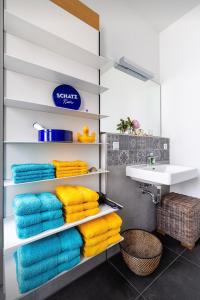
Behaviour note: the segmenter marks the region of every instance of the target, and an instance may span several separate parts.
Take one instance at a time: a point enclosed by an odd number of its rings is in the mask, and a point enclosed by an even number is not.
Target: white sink
[[[137,181],[151,184],[170,185],[176,184],[182,182],[195,178],[198,176],[198,172],[196,168],[167,164],[163,165],[161,164],[162,165],[148,166],[134,166],[136,165],[128,166],[126,168],[126,176],[128,176]]]

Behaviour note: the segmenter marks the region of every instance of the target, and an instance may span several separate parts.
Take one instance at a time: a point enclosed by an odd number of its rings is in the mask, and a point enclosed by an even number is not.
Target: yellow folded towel
[[[86,210],[81,212],[66,214],[64,211],[64,219],[66,223],[70,223],[80,220],[89,216],[95,215],[95,214],[99,213],[100,209],[98,206],[97,208]]]
[[[73,176],[87,174],[88,172],[88,171],[86,168],[85,170],[73,171],[68,171],[70,172],[65,171],[64,173],[64,171],[60,172],[61,171],[56,171],[56,178],[59,178]]]
[[[63,205],[63,207],[64,211],[65,211],[69,214],[83,211],[95,208],[97,208],[99,205],[98,201],[93,201],[95,202],[89,202],[76,205],[68,205],[70,206]]]
[[[86,167],[56,167],[56,171],[59,172],[65,172],[76,171],[80,171],[87,170],[88,172],[88,168]]]
[[[117,229],[121,226],[122,222],[121,218],[115,213],[113,213],[102,217],[88,222],[80,225],[78,226],[79,230],[83,236],[83,237],[88,239],[103,234],[112,229]]]
[[[96,201],[100,198],[99,197],[98,193],[92,190],[82,186],[76,186],[77,189],[81,194],[83,198],[83,203],[88,202]]]
[[[106,250],[107,247],[111,245],[120,241],[121,239],[121,238],[120,234],[117,234],[100,243],[94,246],[90,247],[83,246],[82,252],[83,256],[87,257],[92,256],[94,256]]]
[[[105,233],[94,237],[89,239],[86,239],[83,237],[85,247],[90,247],[95,246],[100,243],[103,242],[108,239],[113,237],[114,236],[118,235],[120,231],[120,228],[116,229],[110,230]]]
[[[81,161],[82,160],[70,161],[63,161],[53,160],[52,164],[57,168],[64,167],[83,167],[88,168],[88,166],[87,162]]]
[[[104,218],[106,220],[108,227],[109,230],[115,229],[119,227],[121,227],[122,223],[122,219],[121,218],[118,214],[114,213],[110,213],[112,214],[105,215]]]
[[[84,203],[89,202],[94,202],[98,200],[99,199],[99,195],[94,191],[84,187],[78,186],[58,186],[56,189],[56,194],[60,201],[66,206],[71,205],[75,205]]]
[[[75,186],[58,186],[56,189],[56,195],[61,202],[65,205],[74,205],[78,204],[83,203],[82,196],[76,188]]]

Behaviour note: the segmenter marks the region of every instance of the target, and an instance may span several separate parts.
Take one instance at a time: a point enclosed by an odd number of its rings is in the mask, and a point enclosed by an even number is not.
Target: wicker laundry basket
[[[157,207],[156,212],[157,210],[157,230],[163,234],[167,234],[181,242],[182,245],[189,249],[193,249],[195,243],[200,237],[200,199],[172,192],[163,197],[161,205]]]
[[[163,247],[162,244],[158,238],[152,234],[146,231],[138,229],[130,229],[123,232],[122,235],[124,239],[120,244],[121,252],[124,260],[127,265],[131,271],[140,276],[146,276],[151,274],[159,265],[162,254]]]

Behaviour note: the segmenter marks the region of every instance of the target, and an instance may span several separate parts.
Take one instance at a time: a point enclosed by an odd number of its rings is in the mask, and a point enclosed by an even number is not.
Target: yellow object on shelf
[[[78,142],[83,143],[94,143],[96,139],[96,133],[94,132],[91,133],[91,135],[89,135],[89,130],[88,126],[84,126],[86,127],[83,127],[83,134],[80,134],[78,131],[77,136],[77,138]]]
[[[88,173],[88,163],[80,160],[72,161],[63,161],[53,160],[53,162],[52,162],[55,168],[56,174],[56,178],[60,178],[65,177],[74,176],[86,174]]]
[[[79,225],[79,230],[83,236],[84,239],[88,239],[93,238],[99,235],[101,235],[107,232],[107,231],[120,228],[122,223],[122,220],[119,215],[115,213],[111,213],[102,217],[83,224]]]
[[[64,219],[66,223],[71,223],[96,214],[99,213],[100,210],[98,201],[99,197],[98,193],[92,190],[82,186],[58,186],[56,189],[56,194],[59,200],[62,202],[63,206],[63,211]]]
[[[67,211],[66,215],[64,212],[64,219],[66,223],[72,223],[85,218],[91,216],[92,216],[100,212],[100,208],[98,207],[95,208],[86,210],[80,212],[72,213],[68,213]]]
[[[110,214],[102,217],[88,222],[80,225],[78,226],[79,230],[82,235],[84,243],[83,247],[82,248],[82,252],[83,256],[87,257],[96,255],[106,250],[107,247],[111,245],[120,241],[121,239],[120,232],[120,228],[122,223],[122,219],[116,213],[112,213]]]
[[[84,257],[87,257],[94,256],[104,251],[111,245],[116,243],[120,241],[121,239],[122,238],[120,234],[116,234],[116,235],[110,237],[104,241],[99,243],[94,246],[89,247],[85,246],[83,248],[82,252]]]

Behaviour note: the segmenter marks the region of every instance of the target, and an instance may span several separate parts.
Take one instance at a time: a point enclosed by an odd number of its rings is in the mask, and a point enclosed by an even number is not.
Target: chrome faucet
[[[155,165],[156,161],[156,159],[153,153],[150,153],[148,157],[147,155],[147,165],[150,165],[148,166],[153,167]]]

